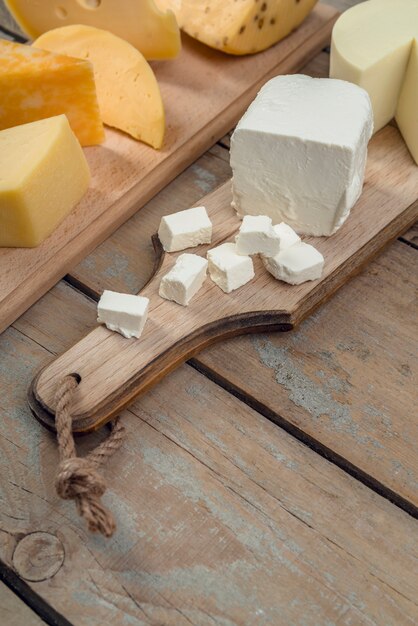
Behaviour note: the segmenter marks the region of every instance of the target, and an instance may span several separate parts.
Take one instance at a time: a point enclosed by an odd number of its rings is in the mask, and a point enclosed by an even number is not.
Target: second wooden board
[[[159,298],[158,291],[161,278],[174,264],[177,254],[164,256],[158,272],[141,293],[151,299],[149,318],[140,340],[127,340],[103,327],[99,327],[42,371],[33,384],[30,394],[31,407],[41,421],[53,429],[54,397],[63,376],[76,372],[81,378],[73,408],[74,429],[81,432],[93,429],[113,417],[139,394],[148,388],[184,360],[216,340],[241,333],[267,330],[290,330],[356,272],[386,244],[411,225],[417,219],[418,170],[397,130],[389,125],[377,134],[370,143],[365,185],[362,195],[345,224],[334,236],[326,238],[305,238],[320,250],[326,259],[322,279],[294,287],[275,280],[260,263],[256,263],[256,279],[231,294],[224,294],[210,279],[187,308]],[[214,227],[212,247],[226,240],[232,240],[239,227],[240,221],[231,207],[231,184],[227,183],[201,201],[208,209]],[[198,247],[196,253],[205,254],[207,247]]]
[[[264,82],[273,76],[297,71],[329,42],[333,24],[338,14],[336,9],[319,4],[298,30],[278,44],[260,54],[238,58],[229,56],[204,46],[185,36],[182,53],[177,60],[155,63],[153,67],[159,82],[167,114],[167,133],[162,150],[156,151],[116,131],[107,129],[105,143],[101,146],[86,148],[86,154],[92,174],[92,184],[86,196],[50,237],[41,245],[34,249],[0,249],[0,333],[71,269],[76,264],[131,216],[162,188],[233,127]]]

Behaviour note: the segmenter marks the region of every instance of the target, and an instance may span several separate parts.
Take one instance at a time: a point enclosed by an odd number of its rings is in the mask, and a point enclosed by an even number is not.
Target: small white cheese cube
[[[187,306],[192,298],[198,291],[201,287],[206,277],[208,261],[198,255],[185,253],[178,257],[175,264],[172,268],[161,280],[159,291],[159,295],[165,299],[174,301],[182,305]]]
[[[303,242],[300,242],[280,252],[273,258],[262,257],[262,260],[267,270],[276,278],[290,284],[295,285],[300,284],[307,281],[319,279],[322,274],[324,262],[324,258],[321,253],[312,246]]]
[[[293,229],[288,225],[282,222],[273,227],[276,234],[279,239],[280,244],[279,251],[281,251],[301,241],[301,239]]]
[[[145,297],[121,293],[105,290],[98,303],[98,316],[97,321],[106,325],[108,329],[118,332],[127,338],[140,337],[146,321],[149,307],[149,299]]]
[[[209,218],[205,207],[201,206],[182,211],[162,217],[158,231],[158,235],[163,247],[166,252],[173,252],[196,246],[201,244],[210,243],[212,238],[212,224]]]
[[[277,76],[266,83],[237,126],[231,140],[230,156],[233,173],[233,204],[239,215],[269,215],[275,224],[285,221],[299,233],[315,235],[332,235],[343,223],[362,192],[367,153],[367,146],[373,130],[373,117],[370,99],[366,91],[356,85],[342,80],[314,78],[302,75]]]
[[[252,260],[250,256],[238,255],[235,243],[225,243],[208,251],[207,256],[209,263],[209,271],[211,279],[225,292],[229,293],[250,281],[254,276],[254,269]]]
[[[261,253],[267,256],[273,256],[279,252],[280,248],[280,240],[273,228],[271,218],[267,216],[254,216],[246,215],[243,219],[239,232],[236,238],[237,253],[243,255],[251,255]]]

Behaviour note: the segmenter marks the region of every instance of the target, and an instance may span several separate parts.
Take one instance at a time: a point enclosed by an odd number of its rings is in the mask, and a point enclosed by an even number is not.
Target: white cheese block
[[[118,332],[127,338],[140,337],[144,327],[147,317],[149,305],[149,299],[145,297],[121,293],[105,290],[98,303],[98,316],[97,321],[106,325],[108,329]]]
[[[208,261],[198,255],[185,253],[178,257],[175,264],[172,268],[161,280],[159,291],[159,295],[167,300],[171,300],[184,306],[188,305],[191,299],[200,289],[206,277]]]
[[[272,225],[272,220],[267,216],[254,216],[246,215],[244,217],[237,236],[236,237],[236,247],[238,254],[245,255],[251,255],[261,253],[269,256],[273,256],[279,252],[280,246],[280,241]]]
[[[324,258],[321,253],[312,246],[303,242],[299,242],[288,248],[280,252],[273,258],[262,257],[263,263],[268,271],[277,279],[293,285],[297,285],[307,281],[319,279],[322,274],[324,262]]]
[[[158,235],[165,251],[170,252],[179,251],[190,247],[194,247],[201,244],[210,243],[212,238],[212,224],[209,218],[205,207],[201,206],[182,211],[162,217],[158,231]]]
[[[231,141],[231,164],[233,172],[233,205],[240,216],[249,215],[269,215],[275,224],[284,221],[300,233],[316,235],[332,235],[343,223],[362,192],[367,152],[367,145],[373,130],[372,109],[367,92],[353,84],[338,80],[312,78],[303,75],[277,76],[266,83],[237,126]]]
[[[276,234],[279,240],[279,252],[301,241],[301,238],[297,234],[290,226],[283,222],[281,222],[273,227]]]
[[[229,293],[250,281],[254,276],[254,269],[251,257],[237,254],[236,243],[225,243],[208,251],[207,256],[209,264],[209,273],[211,278],[224,292]]]
[[[373,106],[375,131],[379,130],[394,117],[414,159],[418,164],[418,0],[371,0],[357,5],[344,12],[334,26],[332,37],[330,69],[330,76],[350,81],[364,88],[369,94]]]

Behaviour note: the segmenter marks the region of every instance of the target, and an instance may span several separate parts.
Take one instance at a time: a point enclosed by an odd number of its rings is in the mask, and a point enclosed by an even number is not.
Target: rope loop
[[[106,491],[106,484],[104,479],[97,470],[122,444],[125,430],[118,417],[112,424],[112,429],[108,438],[84,458],[77,456],[72,429],[72,417],[71,408],[73,395],[79,383],[75,376],[69,374],[61,382],[55,398],[56,406],[56,414],[55,419],[60,457],[55,483],[57,494],[64,499],[74,499],[79,515],[86,520],[90,531],[100,533],[107,537],[111,537],[116,528],[112,514],[103,505],[100,499]]]

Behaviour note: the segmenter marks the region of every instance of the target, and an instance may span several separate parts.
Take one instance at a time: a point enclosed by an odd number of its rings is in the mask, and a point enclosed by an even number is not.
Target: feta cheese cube
[[[290,226],[283,222],[281,222],[273,227],[276,234],[279,239],[280,244],[279,247],[279,252],[301,241],[301,238],[297,234]]]
[[[211,279],[227,294],[250,281],[254,276],[254,269],[252,260],[250,256],[238,255],[235,243],[225,243],[208,251],[207,256],[209,263],[209,271]]]
[[[303,242],[300,242],[280,252],[273,258],[262,257],[263,263],[268,271],[277,279],[293,285],[297,285],[307,281],[319,279],[321,277],[324,263],[324,258],[321,253],[312,246]]]
[[[210,243],[212,238],[212,224],[209,218],[205,207],[201,206],[182,211],[162,217],[158,231],[158,235],[163,247],[166,252],[173,252],[178,251],[201,244]]]
[[[269,215],[275,224],[284,221],[300,233],[316,235],[332,235],[343,223],[362,192],[367,153],[367,145],[373,131],[373,117],[370,99],[366,91],[356,85],[342,80],[313,78],[303,75],[277,76],[266,83],[237,126],[231,140],[231,165],[233,172],[233,204],[239,215]]]
[[[149,299],[145,297],[134,295],[121,293],[105,290],[98,303],[98,316],[97,321],[106,325],[108,329],[118,332],[127,338],[140,337],[144,327],[147,317],[149,305]]]
[[[236,245],[238,254],[245,255],[251,255],[261,253],[267,256],[273,256],[279,252],[280,246],[280,240],[273,228],[271,218],[267,216],[254,216],[246,215],[243,219],[239,232],[236,238]]]
[[[188,305],[191,299],[198,291],[201,287],[206,277],[208,261],[198,255],[185,253],[178,257],[175,264],[172,268],[161,280],[159,291],[159,295],[167,300],[171,300],[184,306]]]

